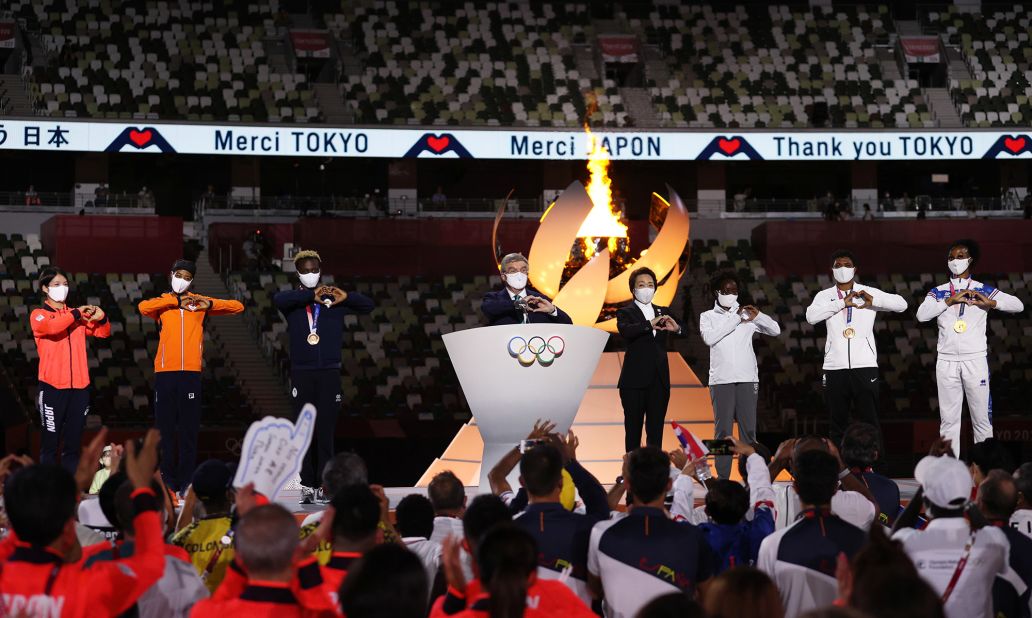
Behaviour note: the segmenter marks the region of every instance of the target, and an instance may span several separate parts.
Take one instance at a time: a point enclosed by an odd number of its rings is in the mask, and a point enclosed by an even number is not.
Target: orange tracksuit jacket
[[[180,295],[171,292],[167,292],[158,297],[140,302],[138,306],[141,315],[158,321],[160,332],[159,346],[154,363],[154,372],[181,371],[201,372],[203,352],[203,323],[208,315],[227,315],[241,313],[245,307],[237,300],[223,300],[195,295],[210,301],[212,306],[206,311],[191,311],[179,307]]]
[[[117,616],[132,607],[141,595],[161,578],[164,570],[164,545],[154,492],[147,488],[140,488],[132,494],[136,513],[133,523],[136,534],[136,553],[129,558],[94,564],[84,569],[84,560],[69,564],[59,555],[45,548],[35,547],[15,541],[13,554],[4,562],[0,578],[0,616],[48,616],[68,618]]]
[[[81,389],[89,386],[90,380],[88,371],[85,338],[89,336],[103,338],[110,337],[111,326],[106,315],[100,322],[88,322],[84,320],[77,309],[67,308],[57,309],[45,304],[40,308],[33,310],[30,315],[30,322],[39,355],[38,380],[58,389]]]

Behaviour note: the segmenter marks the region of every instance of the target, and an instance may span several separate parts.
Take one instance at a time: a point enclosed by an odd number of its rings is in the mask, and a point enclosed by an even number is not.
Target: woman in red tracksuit
[[[86,336],[105,338],[110,337],[111,327],[106,315],[99,307],[86,305],[71,309],[66,303],[69,290],[68,274],[56,267],[48,267],[41,272],[38,279],[41,291],[45,296],[43,305],[30,313],[30,322],[39,355],[39,388],[37,402],[42,425],[40,463],[59,463],[73,473],[78,465],[82,432],[89,409],[89,378],[86,354]]]
[[[447,541],[442,553],[445,574],[448,580],[448,594],[436,601],[429,618],[512,618],[522,616],[528,618],[542,618],[560,616],[564,618],[598,618],[562,581],[537,579],[538,552],[534,538],[522,529],[510,524],[500,524],[488,531],[478,545],[475,570],[479,579],[466,586],[459,565],[457,543]]]

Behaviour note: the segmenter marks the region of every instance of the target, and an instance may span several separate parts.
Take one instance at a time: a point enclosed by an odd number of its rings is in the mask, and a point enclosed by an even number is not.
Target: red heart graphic
[[[1026,141],[1024,137],[1020,137],[1015,139],[1009,137],[1004,139],[1004,144],[1007,150],[1011,151],[1012,153],[1016,153],[1020,151],[1025,145]]]
[[[721,138],[718,143],[718,146],[725,154],[730,155],[738,150],[741,144],[740,139],[736,138],[732,140],[728,140]]]
[[[447,136],[437,137],[431,136],[427,138],[427,145],[436,153],[441,153],[446,148],[447,148],[450,142],[450,138]]]
[[[130,131],[129,138],[137,147],[141,147],[150,142],[152,135],[152,131],[148,130],[141,132],[134,129]]]

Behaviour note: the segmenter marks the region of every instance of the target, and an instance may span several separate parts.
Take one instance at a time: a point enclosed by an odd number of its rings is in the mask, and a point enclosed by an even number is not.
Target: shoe
[[[309,505],[314,503],[315,495],[315,490],[312,488],[304,486],[301,486],[301,493],[299,501],[299,504],[304,505]]]
[[[330,503],[331,501],[326,495],[323,489],[321,487],[315,490],[314,500],[315,504],[321,505],[325,505]]]

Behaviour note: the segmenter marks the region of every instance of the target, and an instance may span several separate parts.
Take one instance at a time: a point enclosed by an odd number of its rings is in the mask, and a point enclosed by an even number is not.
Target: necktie
[[[522,323],[526,323],[528,318],[526,311],[522,311]],[[515,294],[513,299],[515,303],[518,303],[521,299],[521,295],[517,293],[518,294]]]

